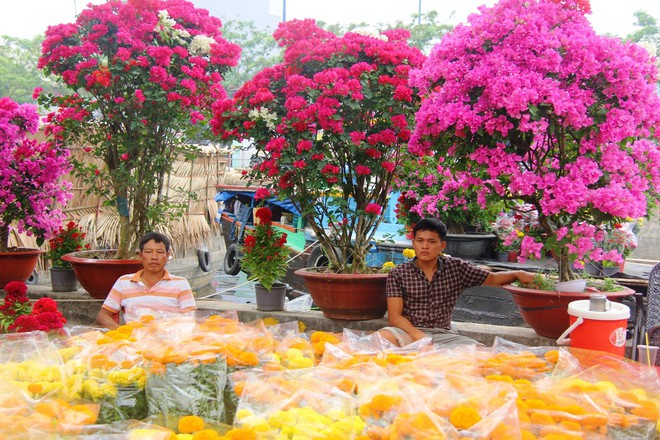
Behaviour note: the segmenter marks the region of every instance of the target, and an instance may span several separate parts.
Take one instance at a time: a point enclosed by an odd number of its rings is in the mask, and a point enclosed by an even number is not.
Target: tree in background
[[[657,57],[660,52],[660,30],[656,18],[644,11],[638,11],[634,13],[634,15],[638,21],[634,25],[640,28],[626,37],[626,40],[642,44],[653,55]]]
[[[282,60],[282,52],[272,35],[272,29],[257,29],[253,21],[240,21],[228,20],[223,23],[223,37],[241,47],[242,51],[237,65],[225,75],[223,85],[229,96],[233,96],[238,89],[258,72],[267,67],[273,66]]]
[[[41,44],[44,36],[38,36],[31,39],[23,39],[6,36],[0,37],[0,96],[8,96],[18,103],[34,103],[33,92],[35,88],[39,87],[48,92],[55,93],[61,93],[65,90],[63,86],[45,77],[37,67],[38,58],[41,54]]]

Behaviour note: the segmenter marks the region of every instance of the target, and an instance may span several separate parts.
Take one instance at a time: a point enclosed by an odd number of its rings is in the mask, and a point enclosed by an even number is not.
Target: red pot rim
[[[295,270],[294,274],[300,276],[311,278],[333,279],[340,278],[352,277],[364,279],[365,278],[387,278],[388,274],[386,273],[373,273],[369,274],[357,273],[352,273],[348,274],[344,273],[339,273],[320,271],[313,269],[305,268]]]
[[[588,299],[590,294],[595,293],[601,293],[605,295],[609,298],[611,297],[615,298],[631,296],[636,292],[632,289],[621,285],[621,290],[610,292],[601,292],[597,290],[590,290],[588,289],[583,292],[572,292],[550,291],[525,288],[509,284],[501,286],[502,288],[512,293],[524,296],[528,296],[532,295],[537,296],[546,296],[559,297],[563,296],[568,297],[583,297],[584,299]]]
[[[38,255],[43,254],[47,252],[46,250],[31,248],[14,248],[18,250],[10,251],[12,250],[10,250],[6,252],[1,252],[2,254],[21,255]]]
[[[101,253],[105,253],[114,255],[116,253],[116,249],[110,249],[108,250],[93,250],[79,251],[63,255],[61,260],[73,263],[100,264],[106,264],[114,265],[125,264],[128,262],[134,262],[137,264],[141,264],[141,260],[135,259],[116,259],[110,258],[106,259],[90,258],[86,258],[86,256]]]

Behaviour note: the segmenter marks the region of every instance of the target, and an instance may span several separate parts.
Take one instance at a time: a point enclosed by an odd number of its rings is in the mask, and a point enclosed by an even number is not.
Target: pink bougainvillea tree
[[[290,199],[300,211],[324,248],[333,270],[347,272],[363,272],[375,229],[382,220],[393,178],[406,152],[414,113],[418,107],[417,93],[407,84],[410,68],[420,67],[425,57],[419,50],[407,45],[408,31],[394,30],[371,36],[355,32],[337,36],[316,26],[313,20],[293,21],[281,24],[273,36],[285,50],[283,63],[263,70],[237,92],[233,100],[218,101],[215,105],[214,130],[225,138],[251,139],[263,161],[252,169],[247,177],[264,185],[258,196],[274,195]]]
[[[561,280],[573,278],[573,268],[582,266],[586,260],[620,260],[620,255],[614,250],[607,252],[598,247],[603,229],[627,219],[647,216],[649,205],[657,202],[660,188],[660,152],[656,137],[660,113],[655,62],[641,46],[595,34],[584,14],[589,8],[585,1],[502,0],[491,8],[481,7],[480,12],[469,17],[467,25],[459,25],[436,46],[422,68],[411,72],[411,84],[420,89],[424,97],[411,141],[411,151],[420,154],[432,152],[445,159],[445,167],[459,186],[476,189],[484,206],[494,199],[532,204],[537,210],[543,235],[524,237],[522,244],[522,258],[540,258],[547,247],[558,255]]]
[[[120,222],[117,258],[126,258],[136,247],[139,236],[176,211],[177,207],[163,190],[167,173],[178,156],[191,151],[187,142],[192,138],[204,135],[204,126],[210,115],[212,102],[227,96],[221,85],[222,73],[237,62],[240,48],[222,38],[220,20],[184,0],[112,0],[100,5],[91,5],[80,14],[75,23],[52,26],[47,30],[39,65],[46,73],[59,76],[72,94],[65,96],[40,95],[40,103],[58,108],[49,117],[48,132],[67,144],[81,143],[87,156],[74,158],[75,169],[90,188],[116,207]],[[102,161],[106,166],[99,166],[92,158]]]
[[[38,243],[51,236],[58,231],[64,216],[58,205],[64,207],[72,195],[68,191],[72,185],[61,178],[71,169],[68,159],[69,151],[52,142],[39,141],[30,137],[39,130],[39,117],[34,105],[26,104],[18,104],[6,97],[1,97],[0,102],[0,252],[8,252],[9,236],[12,226],[18,233],[25,232],[36,236]]]

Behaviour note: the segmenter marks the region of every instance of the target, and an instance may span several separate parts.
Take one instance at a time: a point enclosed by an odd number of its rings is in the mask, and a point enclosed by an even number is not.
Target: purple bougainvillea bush
[[[660,106],[656,85],[657,75],[656,60],[641,46],[596,34],[584,15],[590,11],[587,1],[503,0],[470,16],[467,24],[458,26],[435,47],[422,68],[411,71],[411,85],[420,89],[424,99],[418,113],[410,147],[415,154],[433,153],[443,158],[444,167],[459,186],[475,188],[484,207],[494,199],[534,205],[543,234],[524,237],[521,247],[521,258],[540,258],[548,248],[554,250],[560,263],[560,277],[565,280],[573,277],[573,268],[583,267],[585,261],[619,260],[617,250],[606,251],[598,247],[600,235],[614,224],[647,215],[657,201],[660,188],[660,152],[657,141]]]

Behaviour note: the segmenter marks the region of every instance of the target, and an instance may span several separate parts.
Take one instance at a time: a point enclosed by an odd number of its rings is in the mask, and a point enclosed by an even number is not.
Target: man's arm
[[[119,324],[115,321],[112,312],[102,307],[98,313],[96,317],[96,322],[100,325],[107,328],[112,329],[118,328]]]
[[[412,339],[416,341],[426,336],[427,335],[412,325],[408,319],[402,316],[403,308],[403,297],[387,297],[388,321],[389,325],[395,327],[399,328],[407,333]]]
[[[515,281],[518,281],[524,284],[530,284],[534,278],[535,274],[524,271],[505,271],[503,272],[491,272],[486,279],[482,284],[486,286],[500,286],[511,283]]]

